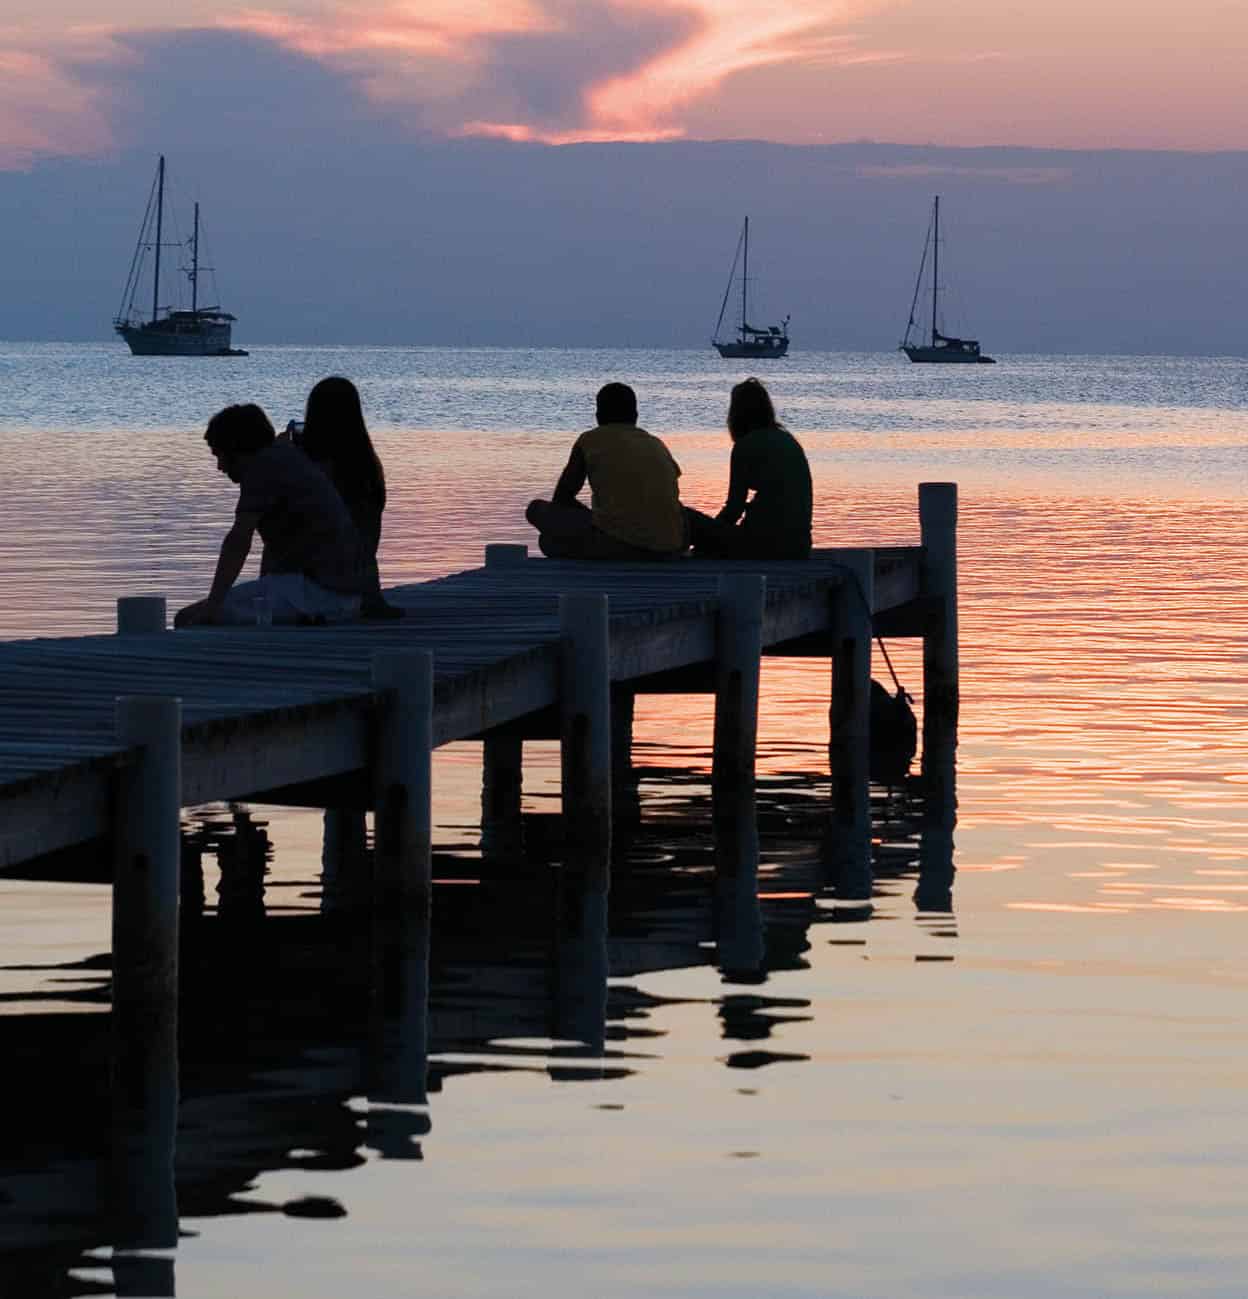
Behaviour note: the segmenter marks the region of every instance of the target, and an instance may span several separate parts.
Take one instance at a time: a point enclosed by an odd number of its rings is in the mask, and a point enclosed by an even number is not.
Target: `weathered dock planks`
[[[370,673],[373,654],[402,649],[431,650],[434,663],[434,745],[475,735],[555,704],[559,698],[560,595],[605,594],[610,610],[610,679],[617,683],[715,660],[718,580],[735,572],[762,572],[768,584],[761,640],[766,649],[831,629],[833,595],[846,583],[846,553],[831,550],[803,563],[758,565],[683,561],[660,566],[582,564],[534,559],[500,568],[478,569],[388,593],[408,614],[402,623],[328,628],[240,628],[23,641],[0,644],[0,867],[104,833],[108,828],[109,784],[128,751],[115,732],[114,700],[123,695],[172,695],[183,700],[183,806],[327,777],[367,766],[374,695]],[[877,611],[903,606],[919,593],[919,549],[876,551]]]

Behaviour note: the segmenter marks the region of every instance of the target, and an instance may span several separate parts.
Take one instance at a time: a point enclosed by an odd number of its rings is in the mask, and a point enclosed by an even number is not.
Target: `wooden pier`
[[[714,779],[733,785],[753,777],[759,654],[825,655],[833,663],[832,740],[848,835],[864,834],[866,721],[873,634],[923,636],[925,709],[957,716],[956,486],[920,486],[921,546],[817,551],[807,562],[684,561],[655,564],[601,564],[528,558],[523,546],[487,546],[484,567],[387,593],[406,613],[402,622],[317,628],[271,627],[166,631],[163,600],[120,600],[118,634],[0,643],[0,873],[74,844],[106,837],[157,862],[170,853],[179,808],[230,799],[378,809],[377,836],[409,887],[421,888],[429,869],[429,750],[457,739],[485,739],[486,800],[500,817],[519,797],[523,739],[558,735],[563,741],[564,814],[583,851],[606,853],[613,769],[628,761],[633,693],[715,693]],[[176,779],[167,778],[171,754],[182,764]]]
[[[919,491],[921,545],[816,551],[808,561],[609,564],[529,559],[525,546],[487,545],[484,567],[386,593],[406,614],[400,622],[326,627],[208,628],[170,632],[162,597],[120,599],[116,635],[0,643],[0,873],[40,875],[45,857],[84,845],[113,866],[112,1102],[115,1245],[125,1249],[171,1247],[178,1238],[172,1155],[178,1114],[177,1030],[182,808],[222,800],[326,807],[326,875],[362,853],[364,811],[374,812],[373,871],[361,884],[403,969],[410,1062],[400,1091],[407,1101],[423,1100],[431,891],[432,750],[457,739],[483,740],[482,853],[505,859],[517,849],[525,740],[557,737],[561,744],[563,862],[583,895],[566,961],[570,1019],[600,1024],[606,977],[606,900],[616,799],[630,790],[633,703],[638,693],[713,693],[715,702],[712,778],[717,820],[727,813],[716,906],[756,908],[757,830],[752,821],[761,655],[819,656],[829,660],[832,873],[837,901],[867,912],[872,889],[868,756],[872,642],[879,635],[923,637],[924,773],[940,791],[941,820],[926,837],[938,855],[951,848],[958,686],[955,485],[922,484]],[[762,937],[755,933],[732,958],[748,963]]]

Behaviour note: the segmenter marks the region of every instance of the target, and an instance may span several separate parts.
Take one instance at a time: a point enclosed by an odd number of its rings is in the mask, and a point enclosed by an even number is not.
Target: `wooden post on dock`
[[[757,574],[733,574],[720,577],[715,676],[716,686],[713,746],[713,784],[721,790],[752,789],[755,773],[765,576]]]
[[[131,596],[117,598],[117,635],[146,634],[167,631],[167,618],[166,599],[162,596]]]
[[[919,488],[919,509],[923,553],[920,572],[921,594],[933,608],[923,634],[923,708],[925,720],[939,716],[956,720],[959,709],[959,669],[957,579],[957,485],[953,483],[920,483]]]
[[[523,858],[522,798],[523,790],[523,738],[517,733],[486,733],[483,739],[481,849],[484,858],[497,863],[515,862]],[[491,543],[485,546],[485,567],[490,570],[511,568],[524,563],[528,556],[527,544]]]
[[[372,666],[373,688],[381,695],[374,775],[375,799],[374,837],[377,880],[380,896],[393,898],[401,906],[428,907],[431,893],[433,656],[426,650],[395,650],[375,653]]]
[[[874,595],[874,551],[867,549],[847,552],[842,560],[848,572],[838,594],[834,641],[830,747],[833,800],[830,853],[838,899],[869,904],[872,888],[869,770],[871,660],[873,631],[872,614]]]
[[[953,837],[956,820],[956,751],[960,701],[957,580],[957,485],[952,483],[924,483],[918,488],[923,552],[920,572],[922,593],[934,607],[923,633],[923,671],[924,675],[922,768],[924,808],[920,839],[920,876],[914,899],[921,910],[948,911],[952,909]]]
[[[483,738],[481,848],[483,858],[496,863],[516,862],[523,858],[524,846],[522,814],[523,776],[523,739],[517,732],[489,732]]]
[[[509,567],[524,563],[528,557],[528,548],[526,544],[518,543],[488,543],[485,548],[485,568]]]
[[[181,767],[181,702],[177,698],[132,696],[116,700],[117,741],[132,751],[130,761],[117,772],[112,937],[112,1049],[114,1245],[124,1249],[174,1247],[179,1239],[173,1167],[178,1100],[177,1033]]]
[[[561,637],[561,778],[565,860],[606,871],[610,859],[612,791],[611,786],[611,703],[608,620],[608,597],[604,594],[566,594],[559,597]]]

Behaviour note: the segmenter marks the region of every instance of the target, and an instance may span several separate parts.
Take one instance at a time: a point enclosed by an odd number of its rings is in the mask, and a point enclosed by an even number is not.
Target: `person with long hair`
[[[753,376],[732,387],[726,425],[733,441],[727,501],[714,517],[685,508],[695,555],[711,557],[776,560],[808,558],[812,543],[812,484],[808,461],[798,440],[778,420],[767,388]]]
[[[363,578],[362,613],[364,617],[400,618],[402,612],[387,602],[381,592],[377,554],[387,496],[385,474],[366,427],[358,389],[349,379],[334,375],[316,382],[308,395],[300,443],[305,453],[327,473],[345,504],[358,534]]]

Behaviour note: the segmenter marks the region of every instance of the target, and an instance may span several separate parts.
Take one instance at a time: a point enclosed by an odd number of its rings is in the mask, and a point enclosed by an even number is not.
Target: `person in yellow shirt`
[[[637,403],[633,389],[615,381],[600,388],[596,400],[597,426],[578,436],[551,500],[533,500],[526,509],[526,519],[539,531],[539,548],[549,558],[588,559],[613,561],[664,560],[680,555],[687,546],[686,526],[678,489],[680,468],[662,441],[637,426]],[[576,497],[587,480],[591,490],[591,507],[587,508]]]

